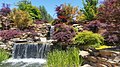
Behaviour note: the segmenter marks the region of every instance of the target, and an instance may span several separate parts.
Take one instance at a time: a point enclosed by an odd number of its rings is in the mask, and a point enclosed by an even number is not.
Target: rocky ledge
[[[90,50],[86,50],[79,52],[83,55],[81,55],[84,59],[84,61],[83,66],[80,67],[120,67],[120,51],[104,50],[97,50],[93,49],[95,50],[88,49]]]

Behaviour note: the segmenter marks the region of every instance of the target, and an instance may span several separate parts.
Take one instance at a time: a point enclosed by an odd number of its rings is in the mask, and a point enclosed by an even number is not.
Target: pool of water
[[[46,63],[46,60],[44,59],[32,59],[34,58],[28,59],[11,59],[13,58],[9,59],[8,60],[1,63],[0,66],[1,67],[44,67]]]

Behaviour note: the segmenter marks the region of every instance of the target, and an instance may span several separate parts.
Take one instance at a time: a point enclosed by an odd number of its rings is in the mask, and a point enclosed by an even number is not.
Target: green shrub
[[[81,11],[83,12],[84,16],[85,18],[86,16],[86,20],[90,21],[94,19],[96,19],[96,17],[98,13],[97,8],[98,0],[82,0],[83,5],[84,7]],[[84,1],[85,1],[85,2],[84,3]]]
[[[75,48],[73,50],[71,47],[71,49],[64,51],[60,51],[56,50],[52,52],[48,53],[48,56],[47,67],[59,67],[57,66],[62,67],[79,67],[80,65],[81,63],[82,65],[83,59],[80,57],[79,59],[79,50]]]
[[[27,0],[22,0],[17,3],[18,9],[28,12],[30,16],[33,20],[37,19],[41,19],[42,18],[41,14],[41,10],[40,12],[39,8],[37,8],[37,7],[32,5],[31,1]]]
[[[9,58],[9,56],[7,52],[5,50],[1,49],[0,50],[0,63],[5,60]]]
[[[9,16],[12,21],[13,21],[15,26],[17,26],[17,28],[22,29],[29,27],[32,23],[32,18],[31,20],[30,15],[26,12],[18,9],[14,9],[13,12],[11,12]]]
[[[95,46],[102,45],[104,41],[104,38],[99,34],[88,31],[82,31],[84,32],[79,32],[73,39],[74,43],[78,45],[82,45]]]

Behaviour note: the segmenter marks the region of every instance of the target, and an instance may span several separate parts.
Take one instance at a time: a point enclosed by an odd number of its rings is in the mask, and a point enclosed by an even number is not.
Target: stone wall
[[[120,51],[116,51],[106,50],[97,50],[93,49],[95,50],[88,49],[90,50],[85,50],[84,53],[87,52],[85,53],[89,53],[83,56],[84,60],[84,64],[83,62],[84,65],[81,67],[85,67],[86,65],[90,65],[86,67],[120,67]]]

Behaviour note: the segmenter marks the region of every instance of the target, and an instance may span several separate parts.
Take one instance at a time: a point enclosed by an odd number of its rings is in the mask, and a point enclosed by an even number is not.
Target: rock
[[[110,63],[115,63],[112,59],[110,59],[108,60],[106,61]]]
[[[120,67],[120,52],[116,51],[106,50],[90,50],[86,49],[88,50],[84,50],[90,54],[86,55],[83,55],[84,61],[83,65],[86,64],[88,64],[92,66],[93,67]],[[81,51],[81,55],[85,53],[84,52],[82,53]]]
[[[90,54],[86,51],[80,51],[79,55],[81,55],[83,57],[88,56]]]
[[[10,39],[15,42],[16,41],[20,40],[20,38],[12,38],[14,39]]]
[[[120,52],[115,52],[115,51],[113,52],[120,56]]]
[[[27,38],[27,42],[31,43],[32,41],[33,43],[33,39],[29,37]]]
[[[100,55],[103,57],[109,57],[113,56],[114,53],[110,51],[104,50],[100,50]]]
[[[87,57],[88,61],[95,62],[99,61],[93,56],[89,56]]]
[[[90,49],[87,50],[90,52],[92,52],[92,50]]]
[[[40,38],[41,42],[46,42],[47,40],[45,37],[44,38]]]
[[[6,45],[0,45],[0,49],[1,48],[5,49],[6,47]]]
[[[99,56],[101,54],[99,52],[95,52],[94,51],[93,56]]]
[[[86,64],[82,66],[79,67],[94,67],[90,65],[88,65],[90,64]]]
[[[13,45],[14,42],[10,41],[8,41],[8,45]]]
[[[37,35],[42,36],[43,36],[41,32],[40,34],[38,31]]]
[[[103,64],[101,65],[106,65],[108,67],[112,67],[112,64],[108,62],[100,62],[96,65]],[[98,67],[98,66],[97,65],[97,67]]]
[[[115,58],[113,61],[117,63],[119,63],[120,61],[120,56],[116,57]]]
[[[109,67],[103,64],[97,64],[97,67]]]
[[[106,61],[107,61],[107,58],[105,58],[97,57],[97,58],[99,62]]]
[[[39,37],[35,36],[35,39],[41,39]]]

